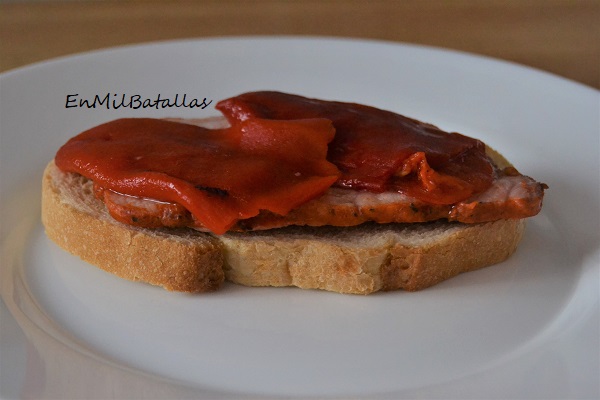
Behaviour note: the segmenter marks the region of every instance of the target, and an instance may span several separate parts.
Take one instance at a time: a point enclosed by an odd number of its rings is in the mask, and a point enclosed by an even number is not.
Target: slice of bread
[[[189,229],[142,229],[119,223],[109,216],[103,203],[95,198],[91,181],[76,174],[62,172],[51,162],[44,171],[42,199],[42,220],[48,236],[62,248],[86,261],[122,278],[150,283],[172,291],[199,292],[214,290],[225,280],[249,286],[295,286],[308,289],[320,289],[343,293],[367,294],[381,290],[402,289],[412,291],[423,289],[461,273],[501,262],[513,253],[521,239],[525,224],[525,220],[502,220],[480,224],[438,222],[421,224],[365,224],[348,228],[321,227],[317,228],[291,227],[218,236]]]

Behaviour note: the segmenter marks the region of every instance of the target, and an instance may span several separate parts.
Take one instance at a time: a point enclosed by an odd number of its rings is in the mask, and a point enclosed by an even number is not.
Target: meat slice
[[[468,223],[485,222],[500,219],[520,219],[536,215],[542,207],[543,192],[546,186],[524,175],[501,175],[486,191],[454,205],[437,205],[424,202],[397,192],[389,192],[377,193],[332,187],[323,195],[306,203],[283,216],[265,210],[255,217],[239,221],[232,229],[236,231],[261,230],[296,225],[321,226],[325,225],[340,226],[352,226],[367,222],[388,223],[404,223],[425,222],[442,219]],[[162,226],[173,227],[191,227],[201,230],[206,230],[185,208],[180,205],[133,197],[98,188],[97,195],[106,205],[110,214],[119,221],[137,226],[153,228]]]
[[[521,175],[505,176],[499,179],[486,191],[459,203],[453,207],[449,215],[449,219],[467,223],[484,222],[502,219],[524,218],[536,215],[541,210],[544,191],[548,186],[538,182],[529,177]]]
[[[195,223],[190,212],[186,208],[179,204],[160,201],[121,194],[108,189],[105,189],[95,184],[94,189],[96,197],[104,202],[110,215],[117,220],[126,224],[149,228],[193,226]]]
[[[293,225],[321,226],[325,225],[340,226],[352,226],[371,221],[379,223],[405,223],[426,222],[442,219],[467,223],[486,222],[501,219],[520,219],[537,215],[541,209],[544,191],[547,186],[519,173],[497,153],[488,148],[496,165],[494,182],[488,189],[467,199],[451,205],[443,205],[427,203],[396,191],[385,191],[380,193],[341,187],[331,187],[322,195],[294,209],[284,216],[272,212],[262,211],[254,217],[240,221],[229,230],[235,231],[262,230]],[[105,203],[110,214],[119,221],[127,224],[150,228],[165,227],[191,227],[199,230],[208,231],[181,205],[128,196],[96,186],[97,197]],[[225,118],[218,117],[207,120],[173,120],[180,122],[200,125],[212,129],[221,129],[229,126]]]

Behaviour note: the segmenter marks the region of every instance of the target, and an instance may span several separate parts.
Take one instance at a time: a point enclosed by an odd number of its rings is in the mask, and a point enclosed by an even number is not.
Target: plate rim
[[[49,64],[73,61],[75,59],[92,56],[97,56],[116,51],[124,51],[147,47],[164,46],[170,46],[176,44],[212,42],[257,41],[265,42],[270,41],[302,41],[352,43],[360,43],[368,45],[398,46],[450,54],[489,62],[499,65],[518,68],[524,71],[529,71],[539,75],[546,75],[550,78],[556,79],[577,86],[585,90],[590,90],[600,93],[599,89],[549,71],[510,60],[498,58],[488,55],[466,50],[448,48],[435,45],[414,43],[405,41],[396,41],[389,39],[325,35],[298,35],[290,34],[270,35],[266,34],[248,35],[239,35],[231,34],[206,37],[184,38],[178,38],[104,46],[99,48],[50,57],[50,58],[33,62],[1,72],[0,80],[5,76],[25,72],[30,69],[44,67]]]

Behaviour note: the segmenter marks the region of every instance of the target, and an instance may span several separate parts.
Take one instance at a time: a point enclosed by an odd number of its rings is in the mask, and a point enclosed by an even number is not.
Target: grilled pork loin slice
[[[389,192],[377,193],[340,188],[331,188],[322,196],[306,203],[284,216],[268,212],[263,212],[257,216],[240,222],[231,230],[238,231],[272,229],[291,225],[322,226],[352,226],[371,221],[379,223],[403,223],[424,222],[443,219],[467,223],[475,223],[492,221],[500,219],[521,219],[536,215],[541,209],[545,185],[523,175],[505,175],[496,179],[493,185],[486,191],[454,205],[443,205],[427,204],[397,192]],[[182,205],[162,202],[125,195],[96,187],[96,196],[105,203],[110,214],[118,221],[129,224],[148,228],[165,227],[191,227],[201,230],[205,230]]]
[[[496,178],[489,189],[472,197],[452,205],[443,205],[426,203],[401,193],[388,191],[380,193],[336,187],[329,188],[323,195],[304,204],[284,216],[265,211],[254,217],[240,221],[229,230],[236,231],[263,230],[295,225],[300,226],[355,226],[366,222],[389,223],[411,223],[444,220],[471,223],[487,222],[502,219],[520,219],[537,215],[541,209],[546,185],[519,173],[504,157],[488,146],[485,150],[496,166]],[[110,215],[118,221],[131,225],[148,228],[171,227],[190,227],[202,231],[208,231],[181,205],[121,194],[95,185],[95,196],[104,202]],[[172,121],[197,125],[212,129],[220,129],[230,125],[222,116],[205,119],[171,119]]]

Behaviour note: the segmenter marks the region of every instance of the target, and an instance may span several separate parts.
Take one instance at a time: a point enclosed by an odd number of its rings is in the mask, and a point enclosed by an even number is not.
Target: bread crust
[[[42,197],[42,220],[48,236],[62,248],[86,261],[120,277],[164,287],[167,291],[204,292],[214,290],[226,280],[248,286],[295,286],[306,289],[319,289],[342,293],[367,294],[382,290],[421,290],[457,275],[503,261],[514,252],[522,236],[525,225],[525,220],[501,220],[489,223],[471,224],[440,222],[412,224],[368,224],[347,228],[321,227],[290,227],[257,232],[233,233],[217,236],[188,229],[151,229],[137,228],[117,222],[109,216],[103,203],[93,196],[92,182],[76,174],[62,172],[51,162],[44,171]]]

